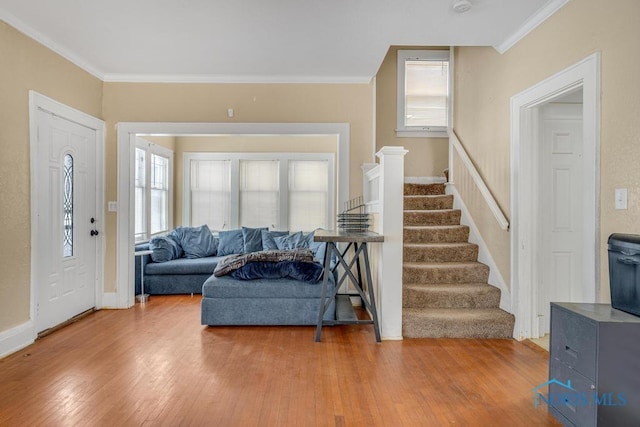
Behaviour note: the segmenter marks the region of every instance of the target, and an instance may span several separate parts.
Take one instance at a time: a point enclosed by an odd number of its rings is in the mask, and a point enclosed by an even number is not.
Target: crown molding
[[[549,0],[538,12],[533,15],[519,28],[498,45],[494,45],[494,49],[501,54],[505,53],[507,51],[547,19],[554,14],[567,3],[570,1],[568,0]]]
[[[215,83],[262,84],[368,84],[372,81],[372,76],[297,76],[293,75],[287,76],[269,75],[263,76],[241,75],[219,75],[197,74],[126,74],[112,73],[114,74],[104,74],[103,81],[107,82],[124,83]]]
[[[0,19],[45,47],[51,50],[85,71],[97,78],[104,81],[104,73],[74,54],[64,47],[54,42],[44,35],[11,14],[6,12],[5,10],[0,9]]]

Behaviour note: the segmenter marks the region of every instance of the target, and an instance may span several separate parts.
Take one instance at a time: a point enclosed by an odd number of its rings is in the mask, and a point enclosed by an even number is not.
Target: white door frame
[[[350,124],[346,123],[196,123],[125,122],[117,124],[117,177],[118,198],[117,203],[117,237],[116,246],[117,250],[116,269],[116,293],[110,301],[115,301],[116,308],[128,308],[134,305],[134,274],[135,270],[134,249],[134,221],[135,207],[133,186],[135,141],[136,135],[146,135],[160,134],[188,136],[192,135],[335,135],[337,139],[337,174],[338,207],[349,199]]]
[[[583,126],[585,174],[585,188],[584,199],[585,215],[583,229],[585,253],[583,294],[586,302],[594,302],[598,299],[600,282],[599,223],[600,178],[599,171],[600,101],[600,53],[594,53],[583,60],[552,76],[511,98],[511,213],[512,217],[511,238],[511,272],[512,310],[516,318],[514,337],[518,340],[537,336],[538,331],[537,310],[537,272],[535,268],[539,237],[534,216],[537,211],[538,156],[534,144],[537,133],[536,107],[562,95],[582,87],[583,91]]]
[[[37,214],[39,210],[36,188],[38,183],[37,165],[38,155],[38,125],[37,114],[38,110],[46,111],[58,117],[78,124],[93,130],[96,136],[96,152],[95,156],[96,174],[96,222],[95,229],[100,232],[97,237],[95,295],[95,308],[102,309],[104,282],[104,257],[105,249],[104,228],[104,148],[105,126],[103,121],[45,96],[34,91],[29,91],[29,110],[31,190],[31,268],[30,293],[30,320],[34,329],[34,338],[36,333],[36,310],[38,286],[36,282],[38,261],[37,257],[39,246],[38,237],[40,233],[38,227]]]

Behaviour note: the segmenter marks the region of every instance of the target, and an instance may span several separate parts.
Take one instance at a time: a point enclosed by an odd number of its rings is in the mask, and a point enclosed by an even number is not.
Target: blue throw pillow
[[[153,261],[158,263],[170,261],[170,260],[180,258],[182,255],[182,249],[178,243],[170,236],[157,236],[150,239],[149,245],[149,249],[153,251],[150,255]]]
[[[274,239],[276,237],[285,236],[290,233],[287,231],[274,231],[262,230],[261,234],[262,246],[262,250],[277,250],[278,248]]]
[[[302,231],[300,231],[295,233],[287,235],[274,237],[275,244],[276,242],[277,249],[282,250],[288,250],[303,247],[304,242],[303,241],[303,235]]]
[[[324,259],[326,251],[326,242],[315,242],[314,237],[315,231],[313,231],[303,237],[304,243],[306,246],[303,247],[308,247],[314,253],[314,257],[321,263],[324,264]]]
[[[262,231],[268,231],[268,227],[258,228],[254,228],[242,227],[242,231],[244,243],[244,253],[247,253],[261,251],[263,250],[262,239]]]
[[[217,251],[217,241],[212,234],[208,226],[205,224],[198,227],[178,227],[169,234],[174,236],[174,238],[180,242],[186,258],[200,258],[215,255]]]
[[[242,229],[234,229],[236,230],[220,231],[219,233],[218,256],[223,256],[233,254],[240,254],[244,252],[244,239]]]

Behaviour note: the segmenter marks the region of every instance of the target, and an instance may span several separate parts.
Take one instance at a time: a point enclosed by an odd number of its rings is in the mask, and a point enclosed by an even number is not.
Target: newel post
[[[382,339],[393,340],[402,340],[402,296],[403,228],[404,174],[404,157],[408,151],[401,147],[384,146],[376,155],[380,160],[379,196],[380,204],[379,227],[380,233],[384,235],[380,259],[378,263],[378,294],[377,299]]]

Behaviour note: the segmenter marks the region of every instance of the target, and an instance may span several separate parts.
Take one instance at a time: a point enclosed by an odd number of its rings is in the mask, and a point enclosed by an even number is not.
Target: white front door
[[[36,204],[34,213],[36,217],[35,256],[33,260],[36,282],[36,321],[37,333],[67,321],[74,316],[96,306],[96,287],[97,237],[96,230],[96,131],[39,109],[37,113],[37,140],[33,176],[35,180]]]
[[[539,224],[540,235],[539,274],[540,280],[538,305],[539,335],[543,335],[549,332],[549,302],[579,302],[583,300],[584,206],[584,184],[582,104],[550,103],[540,108],[540,176],[539,199],[540,203]]]

